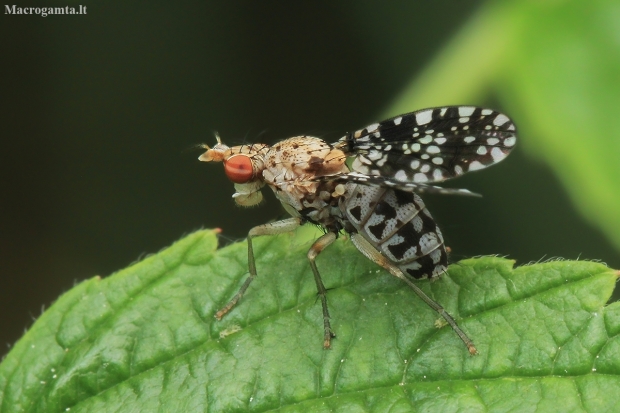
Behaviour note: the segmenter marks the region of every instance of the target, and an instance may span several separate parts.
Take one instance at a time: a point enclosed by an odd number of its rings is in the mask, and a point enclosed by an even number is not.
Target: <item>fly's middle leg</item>
[[[314,275],[319,298],[321,301],[323,314],[324,334],[324,348],[329,349],[331,345],[331,339],[335,337],[330,324],[330,317],[327,304],[327,299],[326,295],[327,291],[323,283],[316,265],[315,260],[318,255],[337,238],[337,233],[333,232],[328,232],[316,240],[308,252],[307,256]]]

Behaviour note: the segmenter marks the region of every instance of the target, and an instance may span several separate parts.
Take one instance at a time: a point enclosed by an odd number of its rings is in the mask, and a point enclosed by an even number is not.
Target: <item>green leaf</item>
[[[219,323],[212,316],[239,288],[247,273],[246,243],[237,243],[217,251],[214,231],[197,231],[169,248],[107,278],[94,278],[77,285],[47,310],[0,364],[0,411],[49,412],[246,411],[474,411],[613,411],[620,401],[620,304],[605,306],[619,274],[599,263],[560,261],[513,268],[513,261],[492,256],[456,262],[440,281],[417,283],[425,292],[445,306],[475,342],[480,354],[472,357],[450,327],[435,328],[436,315],[408,287],[363,257],[346,239],[340,239],[316,260],[327,287],[333,327],[337,334],[331,350],[322,349],[322,317],[313,279],[304,255],[318,232],[306,228],[291,234],[256,239],[258,276],[238,306]]]

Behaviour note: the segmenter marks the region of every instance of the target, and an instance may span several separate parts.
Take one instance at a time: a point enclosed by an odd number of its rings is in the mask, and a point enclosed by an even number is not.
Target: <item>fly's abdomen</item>
[[[442,235],[420,197],[414,193],[363,185],[347,184],[347,193],[339,206],[354,228],[386,257],[404,272],[417,279],[440,276],[447,268],[447,257]]]

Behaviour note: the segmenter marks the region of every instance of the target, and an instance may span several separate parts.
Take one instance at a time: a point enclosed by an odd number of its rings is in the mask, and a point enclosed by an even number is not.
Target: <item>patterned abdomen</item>
[[[438,276],[447,270],[447,257],[442,235],[420,197],[414,193],[349,183],[346,192],[340,203],[340,209],[356,230],[387,258],[404,272],[417,279]]]

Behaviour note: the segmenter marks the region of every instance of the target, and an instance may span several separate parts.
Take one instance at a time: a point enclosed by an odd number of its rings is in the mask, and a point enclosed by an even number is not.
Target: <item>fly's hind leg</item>
[[[219,320],[233,308],[241,298],[257,274],[256,271],[255,261],[252,243],[252,239],[255,237],[265,235],[274,235],[293,231],[302,224],[302,218],[290,218],[271,223],[257,226],[253,228],[249,231],[247,239],[248,247],[248,263],[249,275],[239,290],[231,300],[221,309],[215,314],[215,318]]]
[[[393,275],[407,283],[422,300],[444,318],[467,347],[470,354],[475,355],[477,351],[472,341],[461,329],[447,311],[436,302],[428,296],[418,287],[397,267],[392,263],[364,238],[358,234],[351,234],[351,240],[358,250],[369,259],[386,269]]]
[[[322,305],[324,329],[324,348],[329,349],[331,345],[331,339],[335,337],[330,324],[330,317],[328,309],[326,295],[327,291],[323,283],[315,263],[315,260],[318,255],[337,238],[337,233],[333,232],[328,232],[315,241],[309,250],[307,256],[314,275],[318,293]]]

